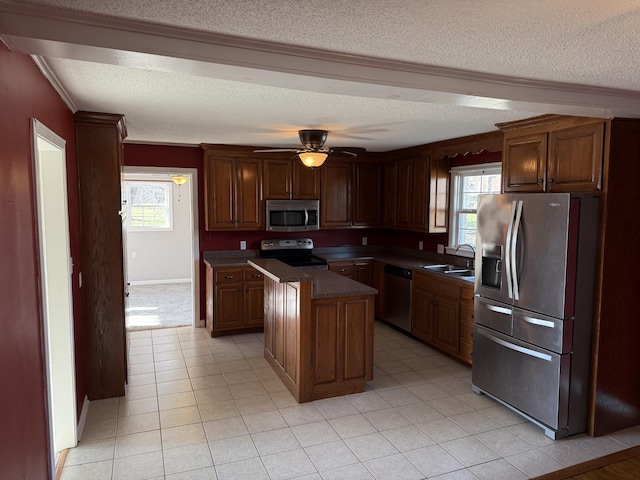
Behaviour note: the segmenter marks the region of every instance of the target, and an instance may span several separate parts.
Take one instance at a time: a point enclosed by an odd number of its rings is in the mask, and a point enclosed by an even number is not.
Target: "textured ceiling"
[[[640,77],[640,0],[611,2],[563,0],[518,1],[510,0],[348,0],[301,0],[279,1],[247,0],[170,1],[132,0],[52,0],[12,1],[0,0],[0,37],[8,28],[2,21],[2,7],[54,6],[62,19],[70,12],[87,14],[94,26],[108,25],[115,19],[130,19],[134,24],[170,26],[185,32],[200,31],[346,54],[357,60],[360,56],[401,62],[395,74],[401,84],[405,62],[509,77],[514,82],[562,82],[560,92],[550,101],[545,90],[516,98],[509,81],[504,81],[504,95],[491,94],[504,102],[495,105],[483,104],[483,96],[469,86],[469,92],[477,102],[432,93],[465,93],[464,87],[427,89],[421,98],[413,85],[404,90],[370,90],[371,84],[339,85],[325,81],[319,86],[316,75],[273,75],[259,69],[230,73],[227,68],[210,63],[206,72],[190,63],[160,62],[167,56],[126,56],[136,45],[118,45],[118,60],[101,60],[101,51],[79,54],[67,44],[41,51],[25,45],[23,52],[41,54],[77,108],[126,114],[130,141],[193,144],[202,142],[275,146],[296,145],[298,128],[325,128],[331,131],[328,144],[359,147],[380,151],[493,130],[496,123],[534,116],[543,112],[568,113],[562,108],[585,104],[571,98],[572,85],[618,89],[610,98],[630,98],[631,109],[625,116],[640,116]],[[104,45],[93,41],[104,33],[95,27],[95,35],[86,37],[86,45]],[[23,36],[38,37],[35,32]]]

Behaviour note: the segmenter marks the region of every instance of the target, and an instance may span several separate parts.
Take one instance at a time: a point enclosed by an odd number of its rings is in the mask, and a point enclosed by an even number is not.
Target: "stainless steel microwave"
[[[319,230],[319,200],[266,200],[266,230],[276,232],[291,232]]]

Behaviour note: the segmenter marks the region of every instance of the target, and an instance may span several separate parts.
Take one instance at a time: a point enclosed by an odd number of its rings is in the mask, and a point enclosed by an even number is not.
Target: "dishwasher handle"
[[[386,264],[385,267],[385,273],[388,274],[404,278],[411,280],[412,278],[412,270],[405,268],[399,267],[394,265]]]

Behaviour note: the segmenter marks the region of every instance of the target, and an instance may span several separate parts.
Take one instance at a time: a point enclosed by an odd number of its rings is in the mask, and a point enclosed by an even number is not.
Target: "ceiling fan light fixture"
[[[298,155],[303,164],[308,167],[319,167],[323,164],[326,159],[328,155],[327,153],[313,152],[303,152]]]

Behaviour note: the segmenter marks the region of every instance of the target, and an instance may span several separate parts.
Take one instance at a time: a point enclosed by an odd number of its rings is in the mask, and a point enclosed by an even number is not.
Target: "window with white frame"
[[[501,189],[501,163],[495,163],[487,164],[451,168],[451,197],[449,241],[448,253],[457,253],[458,247],[460,252],[466,251],[467,255],[472,252],[465,245],[476,247],[476,213],[479,194],[499,194]]]
[[[127,228],[130,230],[168,230],[172,229],[172,209],[171,196],[172,182],[127,181],[126,184],[126,196],[128,209],[127,222]]]

